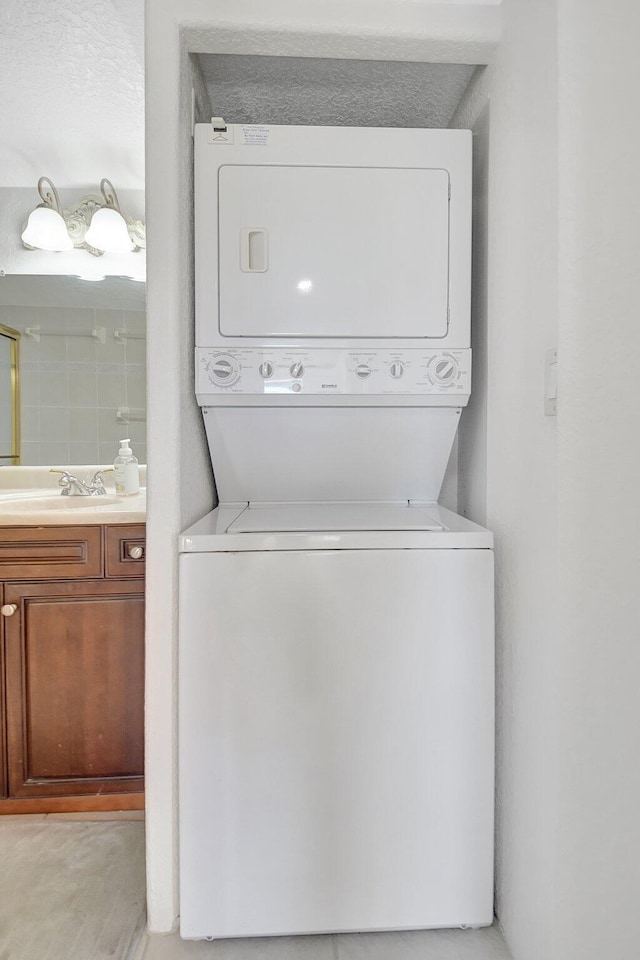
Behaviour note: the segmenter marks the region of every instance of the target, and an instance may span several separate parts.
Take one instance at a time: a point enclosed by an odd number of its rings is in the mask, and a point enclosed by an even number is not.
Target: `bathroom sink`
[[[34,513],[44,511],[93,510],[121,503],[123,499],[115,496],[77,497],[65,497],[57,494],[53,496],[35,496],[13,501],[7,505],[12,512],[27,513]]]
[[[0,527],[13,526],[48,526],[125,523],[144,522],[146,517],[146,488],[141,488],[139,494],[127,497],[116,496],[113,489],[103,496],[62,496],[58,488],[41,488],[0,490]]]

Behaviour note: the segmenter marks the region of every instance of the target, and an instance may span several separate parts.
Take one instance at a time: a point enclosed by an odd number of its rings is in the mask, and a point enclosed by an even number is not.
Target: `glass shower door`
[[[20,451],[19,428],[20,423],[18,361],[19,339],[20,333],[0,324],[0,465],[17,465],[20,461]]]

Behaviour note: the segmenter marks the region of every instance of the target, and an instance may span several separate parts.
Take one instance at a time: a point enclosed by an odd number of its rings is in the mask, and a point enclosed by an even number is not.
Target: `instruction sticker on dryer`
[[[267,146],[270,136],[270,127],[263,125],[241,125],[241,138],[244,145]]]

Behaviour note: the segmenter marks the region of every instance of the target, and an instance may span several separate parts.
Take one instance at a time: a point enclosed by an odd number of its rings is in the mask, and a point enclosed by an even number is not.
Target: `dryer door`
[[[446,336],[449,292],[449,173],[441,169],[274,165],[229,165],[219,168],[219,202],[220,334],[231,337],[378,338],[437,338]]]

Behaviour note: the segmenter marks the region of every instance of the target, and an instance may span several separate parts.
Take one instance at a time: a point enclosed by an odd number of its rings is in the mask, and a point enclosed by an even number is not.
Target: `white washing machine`
[[[196,392],[203,411],[220,505],[180,537],[179,744],[180,798],[180,935],[203,938],[480,925],[492,923],[493,825],[493,558],[491,533],[436,504],[460,416],[469,396],[470,133],[464,132],[226,125],[220,120],[196,127]]]

